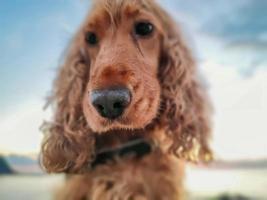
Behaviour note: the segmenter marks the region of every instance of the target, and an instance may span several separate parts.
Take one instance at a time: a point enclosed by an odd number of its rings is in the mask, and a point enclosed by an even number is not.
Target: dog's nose
[[[107,89],[95,90],[91,92],[91,101],[93,105],[100,115],[105,118],[111,119],[115,119],[122,115],[122,114],[125,109],[129,104],[131,99],[130,91],[126,88],[119,87],[121,88],[113,88]]]

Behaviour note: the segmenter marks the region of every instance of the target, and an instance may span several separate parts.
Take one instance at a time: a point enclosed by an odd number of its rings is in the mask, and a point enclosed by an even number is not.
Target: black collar
[[[116,157],[117,158],[123,158],[123,157],[131,155],[138,159],[143,157],[148,154],[153,150],[153,147],[152,142],[148,141],[147,140],[138,138],[139,139],[133,140],[118,147],[110,149],[107,149],[97,153],[95,159],[91,164],[90,162],[90,169],[93,169],[98,166],[101,165],[105,164],[110,161],[114,161]]]

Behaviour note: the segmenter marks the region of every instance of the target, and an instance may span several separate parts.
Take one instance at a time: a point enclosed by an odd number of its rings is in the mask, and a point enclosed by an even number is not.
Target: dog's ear
[[[42,145],[41,159],[41,163],[48,172],[70,172],[81,171],[81,168],[89,162],[94,153],[94,136],[87,124],[82,109],[82,102],[89,76],[89,69],[90,61],[83,52],[83,38],[80,38],[82,34],[78,34],[71,43],[65,61],[60,69],[56,80],[55,81],[51,100],[55,110],[53,122],[46,125],[44,129],[45,134],[45,138]]]
[[[184,158],[188,160],[195,161],[201,160],[206,161],[210,160],[212,156],[208,143],[210,136],[210,118],[211,111],[208,99],[204,89],[198,79],[195,64],[189,50],[185,45],[180,35],[180,32],[177,28],[177,26],[165,12],[161,11],[158,15],[160,15],[166,30],[162,38],[162,49],[159,73],[159,78],[161,83],[163,108],[163,113],[161,114],[161,118],[167,126],[166,128],[168,136],[172,138],[172,145],[170,149],[173,153],[180,158]]]

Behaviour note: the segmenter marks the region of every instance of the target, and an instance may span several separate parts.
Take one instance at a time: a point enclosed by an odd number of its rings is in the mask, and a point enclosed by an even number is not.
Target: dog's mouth
[[[104,126],[105,131],[104,133],[108,132],[108,133],[112,132],[121,133],[127,133],[134,134],[139,131],[134,130],[137,128],[135,127],[131,124],[127,122],[123,119],[117,119],[112,121],[109,120],[105,122]]]

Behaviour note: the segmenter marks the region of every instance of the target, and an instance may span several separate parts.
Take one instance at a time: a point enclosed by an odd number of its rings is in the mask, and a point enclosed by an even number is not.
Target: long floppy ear
[[[95,144],[94,136],[87,124],[82,109],[82,101],[89,75],[89,59],[83,54],[83,39],[78,37],[83,34],[77,34],[77,35],[72,42],[63,65],[60,69],[57,78],[54,83],[54,87],[51,100],[55,110],[53,122],[46,124],[44,128],[45,136],[42,146],[41,153],[41,163],[48,172],[73,172],[80,171],[92,158],[94,151],[94,142]]]
[[[162,9],[158,14],[163,22],[165,32],[163,38],[161,58],[159,73],[159,78],[161,82],[163,109],[163,113],[161,113],[161,120],[168,126],[166,127],[168,136],[173,140],[170,149],[177,157],[193,161],[208,161],[213,158],[208,143],[210,136],[210,118],[211,111],[208,99],[204,89],[198,79],[195,64],[189,50],[185,45],[181,37],[177,26],[167,14]]]

